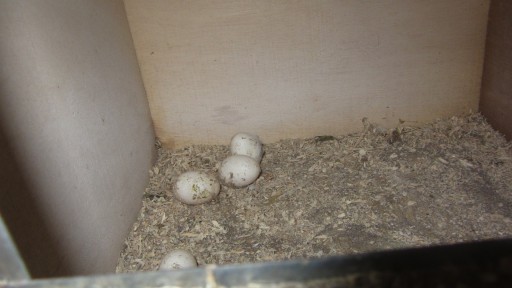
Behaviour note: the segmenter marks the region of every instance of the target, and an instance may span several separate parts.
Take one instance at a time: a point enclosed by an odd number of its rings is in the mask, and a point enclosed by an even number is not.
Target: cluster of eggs
[[[263,154],[262,144],[258,136],[245,133],[237,133],[231,140],[230,148],[231,156],[227,157],[221,164],[219,171],[220,180],[226,185],[239,188],[249,185],[257,179],[261,171],[260,164]]]
[[[263,154],[263,149],[262,144],[258,136],[245,133],[239,133],[232,137],[230,145],[230,155],[221,164],[218,173],[218,178],[224,185],[237,188],[248,186],[257,179],[261,171],[260,164]],[[184,203],[191,205],[203,204],[212,200],[219,194],[221,186],[216,177],[208,173],[196,171],[190,171],[180,175],[177,179],[174,186],[174,193],[177,199]]]
[[[221,187],[220,183],[227,186],[237,188],[245,187],[251,184],[257,179],[261,172],[260,164],[263,154],[263,146],[258,136],[247,133],[238,133],[232,137],[230,145],[230,156],[223,160],[218,171],[218,178],[208,173],[197,171],[192,171],[186,172],[180,175],[175,182],[174,187],[174,193],[176,198],[185,204],[194,205],[202,204],[210,201],[217,197],[220,191]],[[184,250],[175,250],[165,256],[160,265],[160,270],[169,270],[196,267],[197,263],[193,255]]]

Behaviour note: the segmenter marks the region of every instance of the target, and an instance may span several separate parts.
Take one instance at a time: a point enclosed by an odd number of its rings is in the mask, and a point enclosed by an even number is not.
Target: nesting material
[[[419,128],[408,127],[405,121],[390,131],[377,127],[363,119],[363,132],[344,136],[320,136],[309,139],[284,140],[278,143],[265,145],[265,155],[261,163],[262,173],[253,185],[240,189],[223,187],[217,199],[202,205],[190,206],[182,203],[172,197],[173,181],[183,172],[193,170],[216,173],[220,164],[229,154],[229,146],[194,146],[174,151],[159,148],[158,161],[150,172],[150,183],[145,193],[141,212],[126,242],[117,267],[118,272],[156,270],[163,257],[172,250],[185,249],[193,252],[199,264],[228,264],[317,257],[336,254],[349,254],[369,251],[512,236],[512,146],[488,125],[479,114],[440,121]]]

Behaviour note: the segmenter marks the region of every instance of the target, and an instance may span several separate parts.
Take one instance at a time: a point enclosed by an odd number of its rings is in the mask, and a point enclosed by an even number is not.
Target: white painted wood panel
[[[284,138],[346,133],[360,129],[363,116],[388,127],[396,124],[399,118],[422,122],[477,109],[484,50],[484,44],[489,0],[376,0],[300,1],[284,0],[232,1],[124,0],[157,135],[167,147],[179,147],[190,144],[227,143],[234,132],[245,131],[259,134],[266,143]]]

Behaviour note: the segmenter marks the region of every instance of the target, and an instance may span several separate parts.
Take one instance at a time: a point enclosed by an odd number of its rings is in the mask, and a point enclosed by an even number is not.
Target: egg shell
[[[217,179],[213,176],[203,172],[193,171],[189,171],[178,176],[174,186],[174,193],[177,199],[185,204],[194,205],[202,204],[210,201],[218,195],[220,191],[220,184]]]
[[[197,262],[194,256],[190,252],[180,249],[176,249],[178,250],[174,250],[165,256],[160,263],[159,270],[174,270],[190,268],[197,267]]]
[[[248,156],[242,155],[233,155],[226,158],[221,164],[219,171],[219,178],[224,184],[228,186],[239,187],[243,187],[251,184],[257,179],[261,172],[260,165],[255,159]]]
[[[253,134],[245,133],[238,133],[232,137],[230,145],[230,151],[232,155],[243,155],[248,156],[253,158],[257,161],[260,162],[262,158],[263,154],[263,146],[258,136]]]

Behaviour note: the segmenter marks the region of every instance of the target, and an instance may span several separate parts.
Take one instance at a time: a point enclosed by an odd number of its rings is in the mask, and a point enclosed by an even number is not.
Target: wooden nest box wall
[[[235,132],[244,131],[257,134],[267,143],[282,139],[344,134],[361,130],[364,116],[384,127],[395,127],[401,120],[421,124],[440,118],[480,111],[494,127],[512,139],[512,2],[503,0],[297,1],[199,1],[135,0],[97,1],[33,0],[35,1],[0,1],[0,211],[33,277],[42,277],[112,272],[126,236],[137,215],[153,158],[155,135],[167,149],[194,144],[225,144]]]

